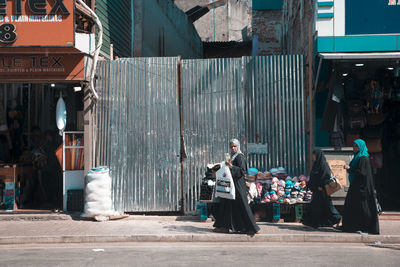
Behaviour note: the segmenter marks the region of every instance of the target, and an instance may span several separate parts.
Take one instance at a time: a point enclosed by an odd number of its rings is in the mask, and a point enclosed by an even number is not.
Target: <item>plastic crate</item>
[[[206,221],[208,217],[208,208],[207,203],[199,201],[197,201],[197,213],[200,218],[201,221]]]
[[[67,193],[67,211],[70,212],[83,212],[84,202],[84,190],[80,190],[82,189],[78,190],[68,190]]]

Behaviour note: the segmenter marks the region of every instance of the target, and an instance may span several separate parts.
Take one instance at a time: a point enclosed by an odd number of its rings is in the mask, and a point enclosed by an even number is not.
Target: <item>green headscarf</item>
[[[368,149],[365,142],[361,139],[357,139],[353,142],[358,146],[359,150],[359,152],[355,153],[354,156],[349,165],[353,169],[358,167],[358,164],[360,157],[365,156],[365,157],[369,157]],[[350,173],[349,176],[349,180],[350,184],[351,184],[354,178],[354,174]]]

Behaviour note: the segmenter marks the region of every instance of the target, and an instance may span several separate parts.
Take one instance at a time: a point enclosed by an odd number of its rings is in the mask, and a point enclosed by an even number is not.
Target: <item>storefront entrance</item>
[[[389,211],[400,211],[400,201],[397,196],[398,180],[398,164],[400,160],[400,79],[399,75],[400,67],[399,61],[400,57],[396,53],[334,54],[319,54],[324,59],[320,71],[315,101],[316,109],[316,132],[315,136],[316,146],[323,147],[332,147],[338,150],[343,150],[343,147],[351,147],[354,140],[360,138],[366,141],[370,156],[371,165],[375,179],[375,185],[378,199],[384,210]]]
[[[63,139],[56,125],[56,110],[58,102],[61,96],[65,103],[67,118],[65,131],[83,131],[83,94],[80,83],[0,83],[0,210],[46,210],[63,209],[63,148]],[[68,164],[67,168],[77,170],[83,169],[83,149],[74,149],[65,154],[65,160]],[[75,144],[83,144],[83,135],[66,135],[66,147]]]

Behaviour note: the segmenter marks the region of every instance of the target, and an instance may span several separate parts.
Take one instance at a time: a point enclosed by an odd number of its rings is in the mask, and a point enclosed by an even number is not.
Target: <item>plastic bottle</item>
[[[230,162],[231,161],[230,154],[228,153],[225,154],[226,161]]]

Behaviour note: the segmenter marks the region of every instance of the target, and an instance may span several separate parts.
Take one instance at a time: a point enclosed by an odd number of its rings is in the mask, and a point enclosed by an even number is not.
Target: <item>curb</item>
[[[337,243],[360,243],[369,244],[379,242],[381,243],[392,244],[400,243],[400,235],[372,235],[360,234],[338,235],[325,235],[316,234],[312,235],[300,234],[277,235],[269,234],[260,234],[253,237],[244,235],[230,234],[194,235],[190,234],[174,235],[150,235],[112,236],[26,236],[0,237],[0,245],[11,244],[26,244],[61,243],[96,243],[119,242],[283,242],[281,243],[300,242]]]
[[[95,221],[95,218],[85,218],[80,216],[80,214],[67,214],[63,213],[61,214],[0,214],[0,222],[3,221],[46,221],[61,220],[65,221],[70,220],[68,221],[75,220],[91,220]],[[144,221],[148,220],[155,221],[189,221],[200,222],[200,218],[197,216],[167,216],[145,215],[126,215],[122,216],[114,216],[110,217],[110,220],[131,220]]]

